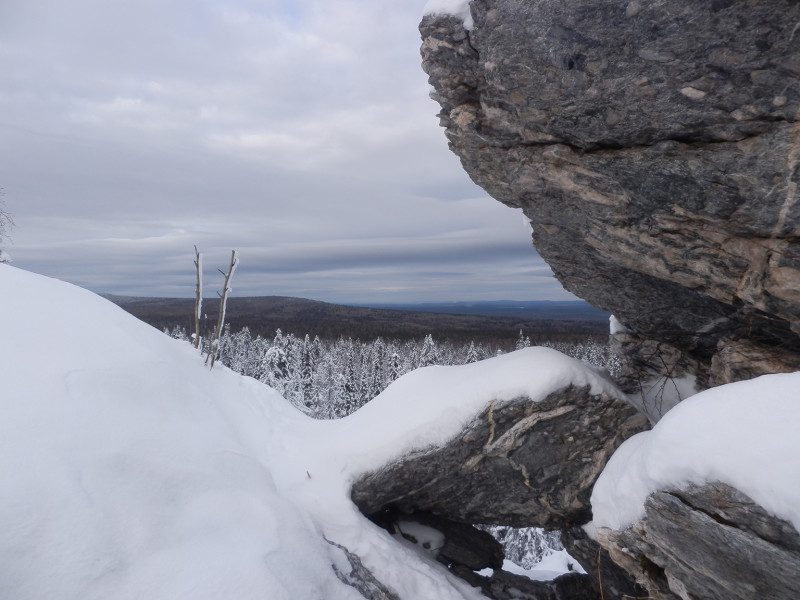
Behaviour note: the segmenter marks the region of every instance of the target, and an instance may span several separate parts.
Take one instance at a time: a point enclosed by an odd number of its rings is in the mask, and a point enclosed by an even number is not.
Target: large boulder
[[[629,376],[690,372],[702,387],[769,372],[800,369],[800,147],[797,120],[800,103],[800,3],[793,0],[677,0],[650,2],[635,0],[471,0],[472,30],[454,15],[426,15],[421,24],[423,66],[429,76],[449,143],[472,179],[500,202],[519,208],[532,220],[534,245],[568,290],[615,315],[633,335],[676,350],[681,361],[666,371],[660,352],[635,353]]]
[[[590,574],[569,576],[550,584],[526,582],[501,570],[502,552],[498,555],[498,543],[471,524],[494,524],[543,527],[552,530],[575,528],[591,520],[590,496],[594,483],[616,448],[629,437],[648,428],[648,420],[631,405],[605,393],[591,393],[591,388],[569,385],[536,402],[526,397],[492,402],[447,443],[407,454],[356,480],[350,496],[362,512],[393,533],[408,536],[409,524],[430,527],[443,534],[434,555],[455,573],[481,589],[491,598],[503,599],[514,597],[513,590],[525,589],[528,597],[546,600],[600,598],[597,555],[585,566]],[[616,581],[616,589],[632,595],[641,591],[602,551],[606,581]],[[496,569],[491,577],[475,576],[474,570],[485,567]],[[595,543],[592,551],[601,552]]]
[[[647,428],[647,421],[634,407],[604,393],[592,395],[589,387],[576,387],[569,385],[538,402],[522,397],[509,401],[491,403],[448,443],[406,455],[357,480],[352,487],[352,499],[365,515],[377,515],[386,510],[405,515],[426,512],[464,523],[509,525],[519,527],[534,526],[555,530],[591,521],[590,495],[595,481],[613,452],[626,438]]]

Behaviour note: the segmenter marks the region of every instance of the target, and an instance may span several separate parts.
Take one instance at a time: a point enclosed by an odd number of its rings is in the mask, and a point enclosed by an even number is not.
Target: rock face
[[[470,9],[474,26],[467,31],[459,17],[427,14],[421,24],[423,65],[442,109],[440,115],[451,149],[460,157],[465,170],[489,195],[510,206],[521,208],[533,225],[533,243],[567,290],[614,314],[623,327],[612,339],[625,364],[619,383],[627,393],[648,389],[657,391],[641,408],[653,421],[681,395],[678,380],[695,382],[700,389],[764,374],[800,370],[800,3],[797,0],[471,0]],[[800,535],[788,524],[773,518],[739,492],[717,482],[698,488],[655,492],[646,502],[646,518],[622,533],[602,530],[598,539],[611,557],[648,589],[629,592],[630,581],[602,566],[593,579],[604,579],[602,597],[653,597],[662,600],[800,598]],[[559,491],[545,489],[529,500],[518,494],[519,476],[527,473],[511,464],[491,467],[518,475],[504,510],[513,523],[561,528],[565,545],[587,568],[607,558],[580,528],[583,501],[559,498]],[[432,489],[394,490],[380,501],[430,505]],[[466,506],[457,518],[472,520],[480,514],[477,505]],[[567,450],[554,459],[551,466],[571,460]],[[454,488],[453,494],[475,496],[475,490]],[[492,484],[492,474],[478,476],[478,481]],[[571,482],[591,479],[577,473]],[[473,464],[471,453],[460,464]],[[536,468],[546,476],[548,464]]]
[[[797,121],[800,101],[800,4],[794,0],[678,0],[645,2],[638,0],[471,0],[474,28],[467,32],[457,17],[428,14],[421,23],[423,64],[442,110],[439,116],[451,146],[472,179],[500,202],[522,209],[532,222],[534,244],[567,290],[612,313],[639,339],[668,349],[679,358],[666,372],[659,352],[631,353],[629,378],[690,372],[704,387],[760,374],[800,369],[800,145]]]
[[[390,531],[403,533],[403,522],[414,522],[439,530],[445,538],[437,557],[457,574],[482,589],[490,598],[511,598],[523,583],[498,570],[490,579],[476,576],[473,571],[485,567],[497,569],[502,565],[502,552],[493,538],[471,524],[499,524],[515,526],[535,526],[553,530],[571,529],[591,520],[590,494],[596,479],[613,452],[626,438],[648,428],[647,419],[629,404],[604,394],[591,395],[589,387],[567,386],[537,403],[522,397],[510,401],[492,403],[447,444],[403,457],[363,477],[354,483],[351,495],[359,510]],[[555,599],[599,598],[595,567],[600,546],[590,541],[593,557],[585,567],[591,576],[571,576],[548,585],[529,582],[525,598]],[[603,551],[608,571],[606,581],[617,581],[620,593],[641,594],[631,579],[610,561]]]
[[[638,581],[647,587],[650,596],[656,600],[677,600],[691,598],[707,600],[750,600],[775,599],[787,600],[800,598],[800,534],[789,524],[770,515],[738,491],[724,484],[715,483],[689,489],[663,491],[652,494],[646,503],[646,517],[632,528],[621,532],[606,530],[597,532],[602,544],[615,560],[636,576]]]

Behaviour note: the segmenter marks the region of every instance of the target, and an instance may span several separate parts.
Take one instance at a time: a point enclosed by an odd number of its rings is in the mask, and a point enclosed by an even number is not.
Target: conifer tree
[[[466,363],[468,364],[476,362],[480,359],[476,348],[473,341],[471,341],[468,349],[467,354]]]
[[[396,350],[391,354],[388,372],[387,384],[392,382],[398,378],[402,373],[402,362],[400,356]]]
[[[530,337],[524,336],[523,332],[520,328],[518,338],[516,343],[515,350],[518,350],[532,346],[531,345]]]
[[[431,334],[427,334],[423,343],[418,362],[419,367],[431,366],[438,363],[438,356],[436,344]]]

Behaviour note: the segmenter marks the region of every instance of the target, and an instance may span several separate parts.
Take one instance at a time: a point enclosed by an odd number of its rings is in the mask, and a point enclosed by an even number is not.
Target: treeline
[[[376,396],[401,375],[418,368],[433,365],[454,365],[474,362],[504,353],[500,346],[484,343],[459,344],[447,341],[438,343],[430,334],[419,340],[384,340],[380,337],[368,343],[345,336],[333,341],[323,341],[319,337],[284,335],[279,328],[272,340],[252,335],[247,327],[233,334],[227,326],[219,340],[219,360],[234,371],[254,378],[271,386],[299,409],[313,417],[323,419],[340,418],[353,412]],[[575,358],[605,369],[614,374],[619,370],[619,361],[606,344],[588,339],[581,342],[545,342],[538,345],[551,347]],[[178,339],[189,339],[185,329],[176,327],[166,333]],[[520,331],[515,347],[519,349],[531,345],[531,340]]]

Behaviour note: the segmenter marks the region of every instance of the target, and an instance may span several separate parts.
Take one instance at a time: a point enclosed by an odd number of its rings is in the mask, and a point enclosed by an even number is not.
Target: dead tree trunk
[[[196,255],[194,263],[196,267],[196,279],[197,279],[195,300],[194,323],[194,347],[199,349],[201,340],[200,337],[200,321],[202,305],[202,254],[198,252],[196,245],[194,247]]]
[[[219,352],[219,342],[224,323],[228,293],[231,291],[230,282],[238,264],[238,258],[236,250],[232,251],[229,269],[227,274],[220,270],[225,277],[225,281],[223,291],[220,295],[220,304],[219,315],[216,329],[209,349],[209,353],[206,359],[207,364],[210,356],[210,368],[212,368]]]

